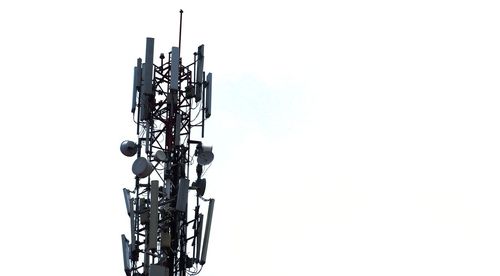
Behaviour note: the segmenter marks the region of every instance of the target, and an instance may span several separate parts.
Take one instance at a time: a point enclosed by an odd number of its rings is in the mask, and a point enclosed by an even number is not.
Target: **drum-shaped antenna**
[[[197,162],[201,165],[206,165],[210,164],[213,160],[214,159],[214,155],[212,151],[212,147],[204,146],[200,146],[199,149],[197,154],[198,154]]]
[[[154,169],[153,165],[145,158],[143,157],[138,157],[134,162],[132,168],[132,172],[137,176],[140,178],[144,178],[148,176],[149,176]]]
[[[198,197],[202,197],[204,195],[206,188],[206,179],[202,178],[204,179],[197,179],[193,185],[193,188],[196,190],[197,194]]]
[[[126,140],[121,143],[120,148],[121,153],[129,157],[134,156],[137,152],[137,145],[135,142],[127,140]]]

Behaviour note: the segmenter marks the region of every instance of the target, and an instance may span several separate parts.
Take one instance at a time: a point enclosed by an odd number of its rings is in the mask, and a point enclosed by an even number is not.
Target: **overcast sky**
[[[0,234],[2,275],[123,275],[120,234],[130,232],[121,188],[133,188],[132,160],[120,154],[119,145],[125,139],[135,140],[135,128],[130,111],[133,69],[137,57],[144,57],[146,36],[155,37],[155,56],[177,44],[179,9],[184,9],[182,55],[189,61],[198,44],[205,44],[205,69],[214,73],[212,116],[206,126],[206,142],[214,146],[215,159],[207,175],[207,197],[216,198],[211,240],[203,276],[298,275],[499,275],[500,241],[500,78],[500,5],[495,1],[229,1],[3,1],[0,6],[1,145],[2,189]]]

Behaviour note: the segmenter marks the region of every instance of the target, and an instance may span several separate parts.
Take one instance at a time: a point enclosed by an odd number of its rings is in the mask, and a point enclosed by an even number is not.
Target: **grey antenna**
[[[157,150],[155,154],[154,155],[154,160],[160,162],[165,162],[169,159],[168,158],[166,154],[163,150]]]
[[[146,130],[145,145],[146,153],[149,153],[150,151],[150,128],[151,130],[149,123],[150,122],[146,122],[146,124],[145,122]]]
[[[175,90],[177,91],[179,86],[179,69],[180,55],[180,51],[178,47],[172,47],[171,66],[171,74],[170,89]]]
[[[125,236],[124,234],[121,235],[122,245],[123,259],[124,265],[124,269],[127,276],[130,276],[131,272],[130,261],[130,253],[129,242]]]
[[[206,179],[202,178],[199,179],[198,179],[193,183],[192,188],[196,190],[197,194],[198,197],[202,197],[204,195],[206,188]]]
[[[138,66],[134,67],[134,73],[133,88],[132,103],[131,112],[134,113],[136,108],[137,102],[136,104],[137,97],[137,93],[138,89],[140,91],[142,75],[142,70],[141,66],[142,62],[141,58],[138,58],[137,61],[137,65]]]
[[[205,235],[203,241],[203,248],[201,257],[200,264],[204,265],[206,262],[207,253],[209,240],[210,236],[211,225],[213,213],[215,199],[210,199],[209,202],[209,207],[207,217]]]
[[[213,148],[210,146],[204,146],[200,144],[197,148],[197,153],[198,157],[197,160],[198,164],[203,165],[209,165],[214,159]]]
[[[180,180],[177,195],[176,209],[182,212],[186,212],[187,202],[188,197],[189,181],[188,179],[183,178],[181,179]]]
[[[140,110],[139,115],[139,119],[143,121],[146,120],[150,119],[151,115],[151,95],[149,95],[143,92],[146,90],[145,85],[146,81],[145,80],[146,72],[145,67],[146,69],[146,64],[144,63],[143,62],[141,71],[142,73],[142,78],[143,80],[141,86],[141,90],[140,88],[141,93],[139,93],[139,104]]]
[[[203,218],[204,218],[203,214],[200,214],[199,216],[197,232],[196,241],[196,261],[198,262],[200,261],[201,249],[202,236],[203,228]]]
[[[149,276],[164,276],[169,275],[168,270],[169,269],[160,265],[152,264],[149,268]]]
[[[166,179],[166,181],[164,183],[164,187],[165,197],[166,199],[170,199],[171,188],[172,186],[172,181],[170,179]]]
[[[126,140],[122,142],[120,146],[120,150],[125,156],[129,157],[133,156],[137,153],[137,149],[138,147],[136,143],[132,141],[130,141]]]
[[[141,110],[140,111],[140,120],[149,120],[151,117],[151,112],[154,105],[154,98],[155,94],[153,90],[153,77],[154,67],[153,63],[154,49],[154,38],[147,38],[146,43],[146,52],[145,63],[143,64],[142,75],[143,80],[139,100]]]
[[[154,167],[146,158],[142,157],[138,157],[134,162],[132,167],[132,171],[136,176],[140,178],[144,178],[150,175],[154,169]]]
[[[136,251],[136,239],[135,235],[136,225],[136,215],[134,211],[134,206],[133,208],[134,201],[131,197],[130,200],[129,200],[131,208],[130,213],[130,218],[131,236],[131,244],[130,242],[131,251],[134,252]]]
[[[180,140],[181,122],[182,118],[180,117],[183,115],[179,114],[176,116],[175,127],[175,136],[174,134],[175,141],[175,145],[178,146],[180,145]]]
[[[143,86],[144,90],[142,92],[147,95],[153,95],[152,85],[153,83],[153,68],[154,46],[154,38],[152,38],[148,37],[146,41],[146,54],[145,58],[144,75],[144,82]]]
[[[207,83],[206,98],[206,102],[205,117],[208,118],[211,116],[211,110],[212,92],[212,73],[208,73],[207,78]]]
[[[130,199],[131,201],[130,195],[130,191],[128,189],[124,188],[123,189],[125,203],[126,205],[127,213],[130,217],[131,213],[131,208]]]
[[[158,217],[158,205],[159,185],[159,181],[157,180],[152,180],[151,183],[151,203],[150,208],[149,231],[149,249],[153,251],[156,251],[157,245],[157,239]]]
[[[201,100],[203,87],[203,76],[204,56],[204,46],[203,44],[198,47],[197,57],[198,56],[196,72],[196,82],[195,99],[197,103]]]

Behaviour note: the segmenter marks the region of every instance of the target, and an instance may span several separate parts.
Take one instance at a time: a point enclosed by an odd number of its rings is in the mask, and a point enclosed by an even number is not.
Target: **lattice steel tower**
[[[198,136],[204,137],[205,120],[211,116],[212,82],[212,74],[203,72],[204,57],[204,45],[199,46],[194,55],[193,62],[186,64],[180,56],[182,21],[182,9],[180,15],[179,45],[166,54],[159,54],[159,63],[154,63],[154,38],[147,38],[145,60],[138,59],[134,71],[132,107],[138,138],[137,142],[124,141],[119,148],[124,155],[137,157],[132,166],[132,171],[135,176],[135,187],[131,190],[123,189],[127,211],[130,218],[130,241],[122,234],[124,270],[127,276],[185,276],[199,273],[206,260],[214,203],[214,199],[203,199],[206,186],[206,179],[202,178],[213,158],[212,147],[205,146],[200,139],[195,139],[195,129],[199,129]],[[200,204],[208,202],[205,224]],[[195,177],[190,178],[190,167],[195,167]]]

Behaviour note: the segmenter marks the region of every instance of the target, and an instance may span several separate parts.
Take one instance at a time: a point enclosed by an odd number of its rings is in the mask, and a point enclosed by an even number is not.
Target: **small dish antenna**
[[[143,157],[138,157],[134,162],[132,167],[132,171],[136,176],[140,178],[144,178],[150,175],[154,169],[153,165],[145,158]]]
[[[155,153],[154,157],[155,161],[159,161],[166,162],[167,160],[167,156],[165,152],[161,150],[159,150]]]
[[[206,165],[210,164],[213,160],[214,159],[214,155],[212,151],[212,147],[204,146],[200,146],[200,144],[198,147],[198,151],[197,156],[198,154],[197,161],[200,165]]]
[[[132,141],[126,140],[127,141],[123,141],[120,146],[120,150],[124,155],[129,157],[134,156],[137,152],[137,144]]]
[[[202,197],[204,195],[206,188],[206,179],[197,179],[193,184],[191,188],[196,190],[197,194],[198,197]]]

